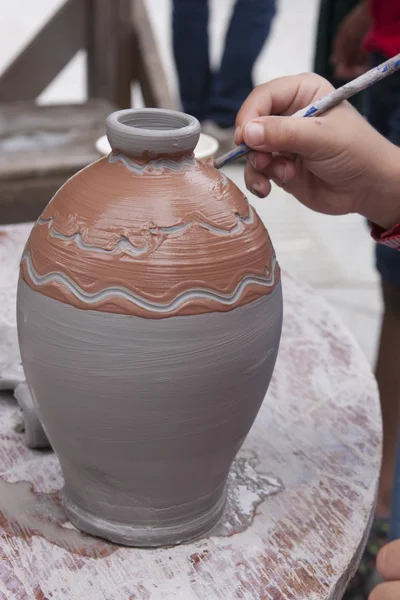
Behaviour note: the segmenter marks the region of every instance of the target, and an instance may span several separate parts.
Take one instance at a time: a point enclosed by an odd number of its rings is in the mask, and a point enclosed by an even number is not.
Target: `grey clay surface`
[[[224,508],[226,479],[232,462],[255,418],[266,393],[276,360],[282,324],[282,300],[280,283],[272,294],[232,311],[156,320],[78,309],[36,293],[20,279],[18,293],[18,323],[21,354],[28,384],[48,438],[60,461],[65,481],[64,506],[71,521],[80,529],[125,545],[158,546],[180,542],[203,534],[217,522]]]

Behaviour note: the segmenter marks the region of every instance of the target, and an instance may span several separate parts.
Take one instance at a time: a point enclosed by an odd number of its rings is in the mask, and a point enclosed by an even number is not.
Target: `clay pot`
[[[267,231],[239,189],[218,170],[192,157],[201,129],[196,119],[175,111],[148,109],[120,111],[107,118],[107,133],[113,152],[79,172],[58,191],[34,226],[22,258],[18,297],[18,324],[21,353],[28,385],[45,431],[59,459],[65,480],[63,495],[64,507],[72,523],[82,530],[127,545],[154,546],[176,543],[205,533],[217,523],[224,509],[228,471],[256,416],[269,385],[279,345],[282,315],[280,272]]]

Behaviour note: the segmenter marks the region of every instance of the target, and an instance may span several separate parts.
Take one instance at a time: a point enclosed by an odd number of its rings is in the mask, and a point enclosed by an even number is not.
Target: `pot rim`
[[[148,154],[163,155],[167,154],[192,153],[198,142],[200,134],[200,123],[195,117],[179,111],[155,108],[125,109],[113,113],[106,119],[106,129],[107,137],[112,149],[121,151],[133,156],[142,156]]]

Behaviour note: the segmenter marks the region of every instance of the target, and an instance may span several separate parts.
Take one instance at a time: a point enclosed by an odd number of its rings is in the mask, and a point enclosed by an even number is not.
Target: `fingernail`
[[[264,140],[264,130],[263,126],[259,123],[254,122],[250,122],[245,126],[246,141],[249,145],[254,146],[259,146],[263,144]]]
[[[255,182],[257,183],[254,183],[251,189],[251,192],[256,196],[260,198],[263,198],[263,195],[261,191],[261,187],[259,183]]]
[[[248,160],[255,170],[256,168],[257,170],[257,158],[256,153],[249,153],[247,157],[248,159]]]
[[[273,166],[273,173],[276,179],[278,179],[281,183],[285,184],[287,181],[287,168],[285,164],[278,164]]]

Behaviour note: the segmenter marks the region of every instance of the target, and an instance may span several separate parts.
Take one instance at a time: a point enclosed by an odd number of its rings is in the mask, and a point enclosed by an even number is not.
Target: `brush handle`
[[[325,112],[358,93],[366,89],[400,69],[400,53],[381,64],[375,67],[352,81],[337,89],[328,95],[320,99],[291,115],[291,117],[308,117],[317,116]],[[229,152],[221,156],[215,160],[215,165],[218,169],[252,150],[244,144],[241,144]]]

